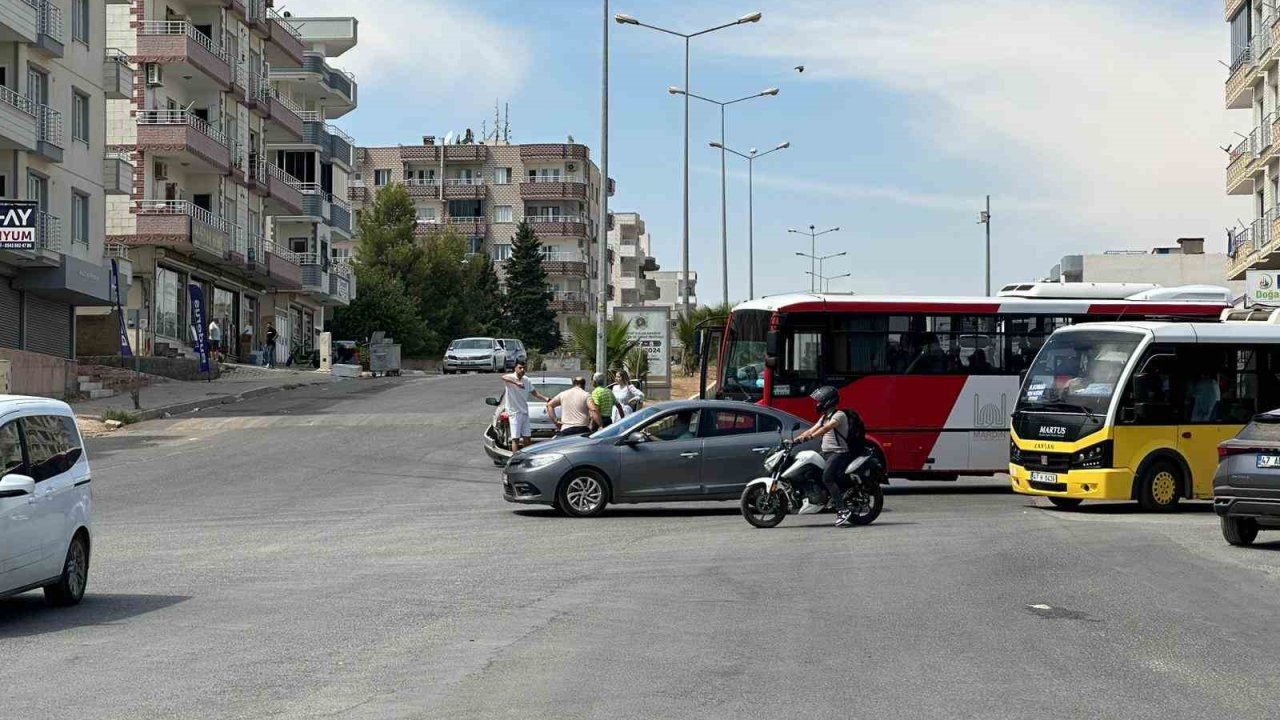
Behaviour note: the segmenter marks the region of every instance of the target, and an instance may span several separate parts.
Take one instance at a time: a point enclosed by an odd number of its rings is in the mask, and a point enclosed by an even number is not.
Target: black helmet
[[[827,385],[818,388],[809,396],[816,402],[818,414],[825,414],[836,408],[839,402],[839,392],[835,387]]]

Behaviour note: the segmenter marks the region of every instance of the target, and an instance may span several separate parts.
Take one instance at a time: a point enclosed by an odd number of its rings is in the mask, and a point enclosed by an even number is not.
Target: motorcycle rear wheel
[[[844,498],[846,506],[852,511],[850,518],[853,525],[868,525],[875,521],[882,511],[884,499],[881,484],[874,482],[865,482],[861,488],[855,487],[845,491]]]
[[[747,522],[757,528],[770,528],[775,527],[782,522],[788,512],[788,503],[785,493],[780,491],[770,493],[763,485],[753,485],[744,490],[741,500],[741,511]]]

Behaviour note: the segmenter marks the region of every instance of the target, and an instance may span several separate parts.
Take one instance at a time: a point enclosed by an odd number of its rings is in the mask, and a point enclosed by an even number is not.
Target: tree
[[[522,221],[518,226],[513,240],[511,257],[506,261],[507,287],[507,314],[510,332],[528,345],[542,352],[552,351],[560,345],[561,339],[555,313],[550,307],[551,289],[541,258],[541,243],[529,225]]]
[[[406,357],[423,357],[429,347],[439,342],[419,316],[416,302],[407,292],[401,280],[381,267],[356,264],[354,268],[358,291],[350,305],[336,310],[331,326],[335,337],[366,341],[374,331],[383,331],[399,342]]]
[[[505,310],[506,299],[494,265],[488,255],[480,253],[473,256],[467,261],[465,271],[466,281],[462,289],[466,296],[466,304],[472,315],[471,319],[477,334],[499,337],[508,335],[508,325]]]
[[[697,331],[700,324],[712,319],[726,319],[731,310],[731,306],[723,305],[714,307],[693,307],[688,314],[682,313],[677,317],[676,326],[677,339],[681,346],[682,369],[686,375],[691,375],[698,369],[702,356],[694,352]],[[703,348],[704,352],[710,352],[714,358],[718,352],[718,348]],[[710,328],[713,324],[709,323],[703,328]]]
[[[420,290],[418,298],[421,315],[439,339],[430,349],[434,353],[443,352],[448,340],[473,334],[476,329],[466,289],[468,280],[466,241],[451,227],[442,232],[434,233],[424,241],[426,282]]]
[[[379,268],[400,280],[405,290],[416,301],[428,283],[425,247],[415,235],[417,211],[412,200],[402,185],[394,183],[379,189],[370,207],[361,212],[359,220],[359,239],[355,249],[355,258],[360,266]]]
[[[637,342],[628,337],[630,322],[615,318],[608,323],[605,336],[606,354],[606,368],[597,368],[611,373],[623,368],[630,352],[636,348]],[[597,327],[594,321],[585,319],[574,319],[569,322],[569,337],[566,344],[568,350],[587,359],[589,364],[594,364],[596,353]],[[629,372],[638,372],[638,368],[626,367]]]

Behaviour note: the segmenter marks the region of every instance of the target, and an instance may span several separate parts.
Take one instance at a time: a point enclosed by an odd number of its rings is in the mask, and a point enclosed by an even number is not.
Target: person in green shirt
[[[589,401],[589,408],[595,427],[600,428],[606,427],[611,424],[615,398],[612,391],[608,386],[608,379],[605,373],[597,372],[593,377],[593,389]]]

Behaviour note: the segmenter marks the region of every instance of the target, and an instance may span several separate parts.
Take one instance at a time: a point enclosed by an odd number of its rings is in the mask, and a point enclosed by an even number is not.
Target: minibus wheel
[[[1078,498],[1062,497],[1048,497],[1049,500],[1055,507],[1066,510],[1078,508],[1082,504],[1082,499]]]
[[[1162,459],[1151,463],[1137,479],[1136,497],[1141,508],[1148,511],[1168,511],[1175,508],[1180,498],[1180,489],[1183,485],[1183,474],[1180,468],[1171,461]]]

